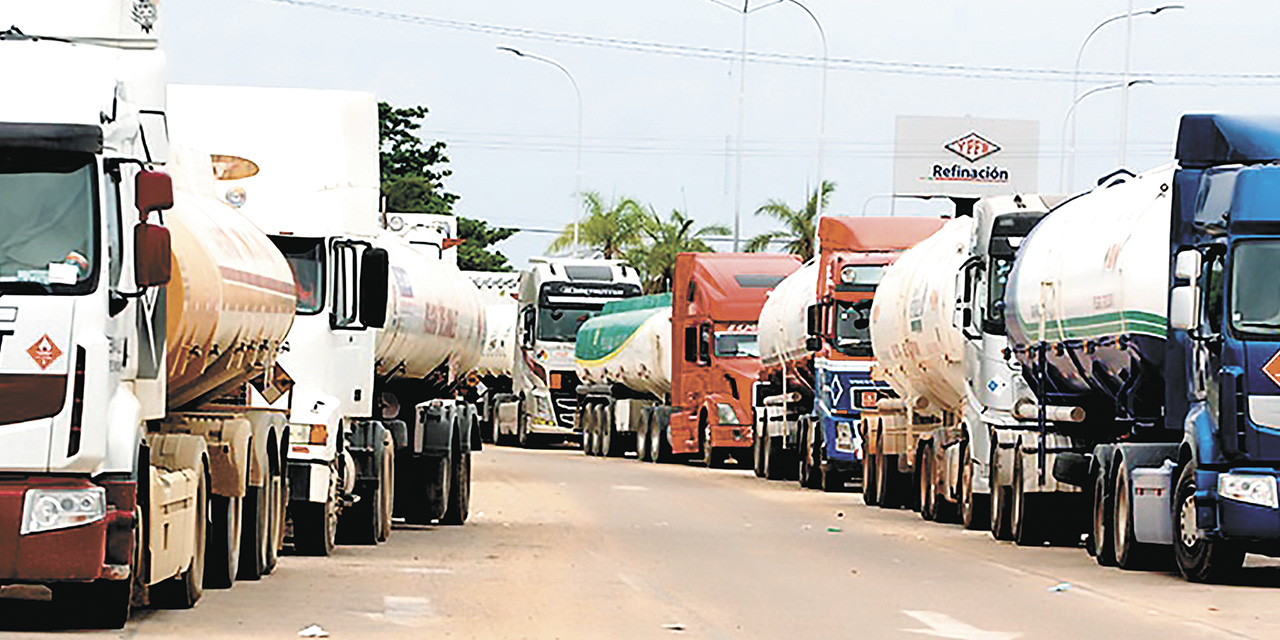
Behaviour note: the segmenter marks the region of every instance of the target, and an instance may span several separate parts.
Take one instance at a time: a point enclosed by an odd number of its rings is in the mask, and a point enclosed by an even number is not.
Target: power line
[[[740,58],[741,51],[703,46],[666,43],[633,39],[585,35],[444,18],[346,5],[316,0],[257,0],[264,2],[409,24],[574,45],[674,56],[732,61]],[[1073,81],[1073,71],[1065,69],[928,63],[834,57],[827,59],[831,68],[888,74],[1068,83]],[[1234,73],[1144,72],[1139,75],[1156,79],[1164,86],[1218,86],[1280,82],[1280,73]],[[789,66],[815,67],[823,64],[823,58],[810,55],[755,51],[747,51],[750,62]],[[1079,78],[1088,81],[1110,81],[1122,77],[1120,72],[1082,70]]]

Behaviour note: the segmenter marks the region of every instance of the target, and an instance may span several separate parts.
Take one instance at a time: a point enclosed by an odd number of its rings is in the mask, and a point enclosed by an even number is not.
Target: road
[[[1025,548],[992,541],[989,535],[921,521],[915,513],[865,508],[858,493],[824,494],[757,479],[751,473],[587,457],[565,448],[533,451],[489,447],[475,458],[472,522],[462,528],[398,527],[387,544],[376,547],[341,547],[330,559],[287,557],[269,579],[207,594],[193,611],[138,611],[124,632],[97,632],[84,635],[135,638],[297,638],[300,630],[317,624],[333,638],[910,638],[933,637],[981,640],[1108,638],[1274,638],[1280,630],[1280,608],[1275,607],[1280,563],[1252,556],[1238,586],[1191,585],[1169,574],[1100,568],[1079,549]],[[0,609],[1,638],[49,637],[21,630],[46,625],[44,603],[8,599]]]

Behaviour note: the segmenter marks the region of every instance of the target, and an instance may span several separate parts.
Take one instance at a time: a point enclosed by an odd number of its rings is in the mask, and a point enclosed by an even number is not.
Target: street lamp
[[[1078,106],[1084,99],[1094,94],[1113,89],[1122,88],[1126,90],[1132,86],[1142,84],[1156,84],[1152,79],[1136,79],[1129,81],[1112,83],[1095,87],[1078,96],[1073,102],[1068,111],[1064,120],[1060,138],[1060,148],[1065,145],[1068,124],[1070,122],[1074,137],[1075,125],[1075,113]],[[1070,175],[1074,178],[1074,139],[1070,161]],[[1069,181],[1064,189],[1071,189],[1074,181]]]
[[[1073,94],[1073,100],[1079,98],[1079,75],[1082,56],[1087,44],[1101,29],[1107,25],[1120,20],[1129,18],[1134,15],[1149,15],[1154,16],[1166,10],[1176,10],[1186,8],[1181,4],[1168,4],[1141,10],[1130,11],[1112,16],[1100,22],[1089,32],[1080,45],[1075,61],[1072,84]],[[1076,128],[1073,120],[1071,135],[1071,153],[1072,159],[1068,171],[1067,184],[1073,183],[1074,176],[1071,172],[1074,167],[1074,157],[1076,141]],[[1060,185],[1063,173],[1060,169]],[[1127,121],[1121,125],[1127,128]],[[1128,80],[1127,76],[1124,80]]]
[[[799,7],[812,19],[819,32],[823,49],[823,61],[819,111],[818,173],[819,217],[821,212],[821,192],[824,176],[826,101],[827,103],[827,78],[829,55],[828,43],[824,28],[816,16],[808,7],[797,0],[774,0],[754,8],[750,6],[751,0],[743,0],[741,9],[725,0],[708,0],[713,3],[742,15],[740,64],[737,125],[737,139],[735,151],[735,186],[733,251],[739,251],[740,236],[743,142],[745,126],[745,76],[747,45],[747,17],[750,13],[779,4],[790,3]]]
[[[581,161],[582,151],[583,114],[581,91],[577,82],[567,68],[552,59],[541,56],[506,46],[497,46],[498,50],[510,53],[518,57],[530,59],[549,64],[560,70],[570,81],[575,92],[577,108],[577,125],[575,159],[575,184],[573,197],[575,204],[574,208],[576,212],[573,227],[573,243],[575,250],[579,248],[579,230],[581,214],[581,208],[577,200],[582,194],[582,165]]]

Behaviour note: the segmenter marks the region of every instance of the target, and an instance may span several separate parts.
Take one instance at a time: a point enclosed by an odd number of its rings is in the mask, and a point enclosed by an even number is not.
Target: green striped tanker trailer
[[[585,322],[578,331],[575,347],[575,367],[580,380],[577,419],[584,434],[584,451],[589,455],[622,456],[626,451],[645,449],[645,443],[638,442],[639,425],[647,423],[654,406],[666,404],[671,385],[671,294],[667,293],[608,302],[599,315]]]

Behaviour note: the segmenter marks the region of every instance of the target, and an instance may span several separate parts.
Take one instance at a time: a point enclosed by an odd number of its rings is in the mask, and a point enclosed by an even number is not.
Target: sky
[[[828,44],[825,136],[821,136],[822,49],[818,28],[808,14],[790,1],[750,0],[746,26],[750,59],[743,70],[735,53],[742,47],[742,0],[731,9],[709,0],[206,0],[162,0],[162,37],[171,82],[361,90],[398,106],[429,106],[422,137],[447,142],[453,173],[446,186],[461,197],[454,211],[498,225],[529,229],[497,246],[519,268],[555,237],[537,230],[563,229],[581,210],[575,197],[578,103],[568,77],[551,65],[499,51],[505,45],[555,60],[572,74],[582,94],[581,186],[610,198],[629,196],[651,205],[661,214],[680,208],[702,224],[732,225],[737,209],[744,239],[776,226],[753,211],[772,198],[799,206],[818,182],[820,139],[825,140],[821,174],[838,185],[827,212],[836,215],[936,215],[950,208],[940,201],[892,199],[895,121],[899,115],[1024,119],[1039,122],[1039,189],[1045,192],[1080,191],[1120,165],[1122,91],[1102,91],[1079,102],[1075,182],[1064,186],[1062,132],[1074,96],[1071,71],[1085,36],[1101,21],[1126,11],[1131,0],[897,0],[801,0],[823,26]],[[1179,115],[1190,112],[1274,113],[1280,102],[1280,74],[1272,76],[1280,51],[1273,26],[1280,23],[1280,4],[1271,0],[1134,0],[1134,10],[1180,3],[1185,8],[1132,18],[1129,78],[1153,81],[1130,89],[1125,166],[1137,172],[1171,161]],[[1119,81],[1125,66],[1126,20],[1099,29],[1082,53],[1080,91]],[[741,197],[735,197],[739,85],[745,79]]]

